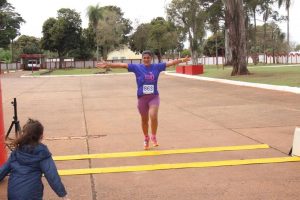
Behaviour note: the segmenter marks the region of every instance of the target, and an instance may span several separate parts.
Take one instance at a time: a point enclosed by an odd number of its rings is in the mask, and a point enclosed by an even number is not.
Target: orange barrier
[[[0,166],[3,165],[7,158],[7,153],[5,143],[5,138],[4,123],[3,114],[2,97],[1,80],[0,78]]]

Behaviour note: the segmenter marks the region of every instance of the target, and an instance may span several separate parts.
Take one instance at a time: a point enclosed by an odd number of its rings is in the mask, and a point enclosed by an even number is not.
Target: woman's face
[[[142,58],[143,60],[143,62],[145,66],[149,66],[151,63],[152,57],[148,54],[144,54]]]

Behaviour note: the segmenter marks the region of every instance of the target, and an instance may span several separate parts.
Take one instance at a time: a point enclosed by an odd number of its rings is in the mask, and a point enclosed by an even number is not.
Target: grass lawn
[[[276,67],[266,66],[249,66],[248,69],[252,75],[238,76],[231,76],[232,67],[225,67],[223,71],[223,66],[216,67],[218,66],[204,66],[204,74],[200,76],[225,79],[240,81],[269,84],[276,85],[282,85],[289,86],[300,87],[300,66],[281,66]]]
[[[300,87],[300,65],[296,66],[291,66],[285,65],[287,66],[280,65],[273,67],[269,65],[265,65],[257,66],[249,65],[248,68],[251,74],[246,76],[230,76],[233,67],[225,67],[224,70],[221,64],[218,68],[216,65],[206,65],[204,68],[204,72],[201,76],[216,78],[227,79],[232,80],[249,82],[270,84],[275,85],[284,85],[289,86]],[[104,72],[103,69],[92,68],[90,69],[65,69],[55,70],[49,73],[44,74],[46,75],[71,75],[90,74],[94,74]],[[124,73],[128,72],[127,69],[118,68],[114,68],[109,73]],[[37,71],[39,72],[34,72],[33,76],[39,76],[43,75],[46,71]],[[170,71],[174,71],[176,67],[171,67],[166,70]]]
[[[100,73],[106,71],[103,69],[92,68],[88,69],[89,68],[85,69],[58,69],[53,71],[49,73],[45,73],[50,71],[46,70],[44,70],[38,71],[33,73],[33,76],[51,75],[74,75],[89,74],[93,74]],[[126,73],[128,72],[127,69],[121,68],[113,68],[112,71],[108,72],[109,74],[114,73]],[[175,67],[171,67],[166,70],[171,71],[175,70]]]
[[[33,76],[52,75],[80,75],[85,74],[83,75],[89,74],[93,74],[102,73],[106,70],[102,69],[92,68],[88,68],[86,69],[58,69],[48,73],[44,73],[48,71],[47,70],[45,71],[41,71],[43,70],[33,73]],[[113,70],[107,73],[123,73],[128,72],[127,69],[111,69]]]

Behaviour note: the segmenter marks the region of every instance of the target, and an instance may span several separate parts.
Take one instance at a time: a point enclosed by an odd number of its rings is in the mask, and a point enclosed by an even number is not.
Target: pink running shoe
[[[155,135],[152,135],[151,138],[152,144],[153,142],[153,147],[156,147],[160,145],[158,143]]]
[[[149,150],[150,149],[149,142],[149,137],[145,137],[144,142],[144,150]]]

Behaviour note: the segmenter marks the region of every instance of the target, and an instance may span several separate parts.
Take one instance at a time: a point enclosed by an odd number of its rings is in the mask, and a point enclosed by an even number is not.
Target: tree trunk
[[[265,21],[264,26],[264,34],[263,38],[264,38],[263,42],[263,46],[264,60],[265,65],[267,62],[266,53],[266,49],[265,51],[266,47],[266,27],[267,25]]]
[[[191,51],[192,57],[192,63],[193,65],[197,65],[198,63],[198,54],[197,50],[193,50]]]
[[[193,65],[197,65],[198,63],[198,56],[197,49],[194,44],[193,38],[191,33],[189,30],[189,39],[190,47],[192,62]]]
[[[288,7],[287,10],[287,41],[288,45],[287,60],[286,64],[287,63],[288,65],[289,61],[289,56],[290,48],[289,33],[289,29],[290,15],[290,11]]]
[[[224,64],[225,66],[232,65],[232,48],[230,47],[229,40],[229,29],[225,29],[225,64]]]
[[[225,14],[225,43],[225,63],[223,65],[223,69],[225,65],[226,66],[231,66],[232,64],[232,49],[230,45],[229,32],[229,28],[230,20],[229,16]],[[223,0],[223,2],[226,6],[226,4],[225,0]],[[226,11],[225,12],[226,14]]]
[[[254,59],[253,61],[256,66],[258,64],[257,51],[257,41],[256,34],[257,36],[256,32],[257,33],[256,16],[256,9],[255,7],[253,11],[254,17],[254,57],[253,55]]]
[[[13,48],[13,39],[11,39],[11,45],[10,46],[11,50],[10,48],[11,52],[11,64],[14,60],[14,58],[13,53],[14,55]]]
[[[217,32],[216,34],[216,38],[215,42],[216,50],[216,64],[218,67],[218,43]]]
[[[275,50],[273,46],[272,52],[273,60],[273,64],[275,64],[276,63],[275,58]]]
[[[161,52],[161,48],[159,48],[158,57],[158,63],[161,63],[162,53]]]
[[[272,43],[272,50],[273,64],[275,64],[275,49],[274,45],[275,41],[275,35],[274,31],[276,30],[272,29],[272,35],[271,33]]]
[[[225,10],[226,18],[230,19],[229,28],[229,43],[232,48],[232,55],[233,69],[231,74],[232,76],[239,75],[245,75],[249,74],[249,72],[247,68],[246,57],[246,39],[245,20],[244,15],[243,0],[224,0],[225,4]]]
[[[59,53],[58,52],[59,60],[59,69],[62,69],[62,67],[64,60],[63,56]]]
[[[99,60],[99,47],[97,43],[96,54],[96,58],[98,62]]]

